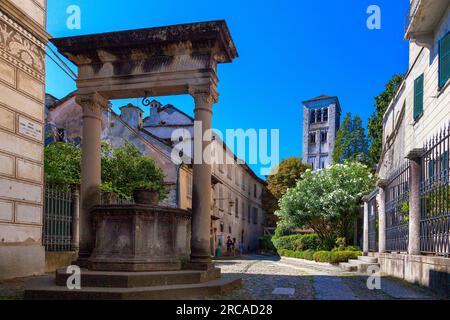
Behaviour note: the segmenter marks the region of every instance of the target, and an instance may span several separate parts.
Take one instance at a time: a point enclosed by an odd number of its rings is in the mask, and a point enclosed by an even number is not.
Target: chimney
[[[143,125],[143,116],[142,118],[143,113],[141,109],[137,107],[132,104],[127,105],[120,108],[121,112],[120,118],[123,120],[129,125],[134,128],[141,129]]]

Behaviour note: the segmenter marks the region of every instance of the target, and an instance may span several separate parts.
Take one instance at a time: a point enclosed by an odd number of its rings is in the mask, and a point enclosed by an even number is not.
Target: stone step
[[[362,262],[373,263],[378,263],[378,258],[374,257],[364,256],[360,256],[359,255],[358,260],[364,261]]]
[[[54,278],[38,278],[27,286],[24,293],[25,300],[165,300],[188,299],[200,299],[213,296],[226,294],[241,286],[241,277],[237,275],[226,275],[221,278],[215,280],[197,284],[172,285],[132,288],[116,288],[94,287],[83,287],[79,290],[70,290],[65,287],[55,285]]]
[[[142,272],[116,272],[94,271],[83,269],[81,271],[81,287],[99,287],[130,288],[147,287],[169,285],[197,284],[215,280],[220,278],[221,272],[218,267],[209,271],[186,270],[174,271]],[[55,283],[59,286],[66,286],[67,280],[71,274],[67,274],[66,269],[57,269]]]
[[[357,270],[357,266],[349,263],[347,263],[341,262],[343,263],[339,263],[340,268],[345,271],[352,272],[356,272]]]
[[[377,263],[371,263],[362,261],[360,260],[352,259],[347,262],[350,264],[357,266],[357,268],[358,272],[362,273],[366,273],[369,267],[375,266],[373,267],[379,267],[379,264]]]

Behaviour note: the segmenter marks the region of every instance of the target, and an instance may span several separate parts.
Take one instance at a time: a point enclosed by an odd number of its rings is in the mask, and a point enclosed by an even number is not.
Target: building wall
[[[45,68],[45,49],[46,39],[45,34],[46,4],[44,0],[1,0],[0,5],[0,279],[40,274],[44,271],[45,259],[42,243],[43,195],[43,143]]]
[[[410,151],[416,148],[422,148],[425,142],[450,122],[450,82],[440,90],[438,89],[439,40],[450,31],[450,8],[448,8],[441,21],[436,28],[434,40],[431,49],[412,43],[410,45],[410,68],[400,90],[388,109],[384,117],[383,140],[383,154],[379,168],[379,176],[384,179],[390,175],[391,171],[396,169]],[[423,115],[415,121],[413,116],[414,106],[414,80],[424,73],[424,94]]]

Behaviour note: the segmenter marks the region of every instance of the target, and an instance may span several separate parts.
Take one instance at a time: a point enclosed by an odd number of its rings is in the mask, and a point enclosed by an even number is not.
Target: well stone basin
[[[181,270],[182,261],[188,258],[190,253],[190,241],[191,215],[189,211],[178,209],[147,205],[104,205],[95,207],[91,210],[95,233],[95,247],[88,263],[89,270],[106,271],[166,271]]]

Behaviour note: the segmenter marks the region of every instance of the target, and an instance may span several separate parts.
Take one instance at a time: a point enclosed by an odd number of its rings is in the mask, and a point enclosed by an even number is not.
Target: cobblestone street
[[[309,300],[383,300],[398,299],[440,299],[436,295],[425,289],[393,278],[385,277],[381,278],[381,290],[369,290],[366,285],[368,276],[341,271],[338,267],[306,261],[286,258],[255,256],[246,256],[245,258],[233,260],[220,260],[215,263],[221,268],[224,274],[243,274],[243,287],[226,296],[214,297],[214,299],[230,299],[234,300],[247,299],[260,300],[264,299]]]

